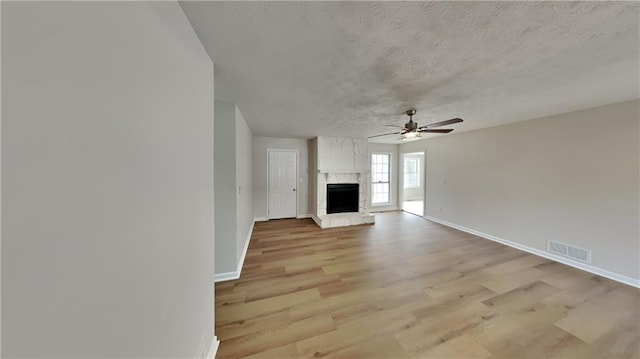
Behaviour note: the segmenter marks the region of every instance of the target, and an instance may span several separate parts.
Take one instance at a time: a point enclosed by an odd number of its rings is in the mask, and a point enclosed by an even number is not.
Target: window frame
[[[421,188],[420,182],[421,178],[420,177],[420,163],[421,161],[417,158],[403,158],[403,188]],[[407,174],[415,174],[415,184],[407,185],[407,179],[408,178]],[[415,168],[415,172],[407,172],[407,162],[410,161],[415,163],[414,170]]]
[[[392,153],[386,152],[371,152],[369,160],[370,160],[370,174],[371,202],[371,206],[382,206],[391,204],[392,198],[391,186],[392,172]],[[387,172],[387,181],[379,181],[375,182],[373,181],[374,173],[381,173],[374,171],[374,156],[381,155],[386,156],[388,160],[387,163],[386,174]],[[387,202],[374,202],[374,184],[386,184],[387,192]],[[381,164],[376,162],[375,164]]]

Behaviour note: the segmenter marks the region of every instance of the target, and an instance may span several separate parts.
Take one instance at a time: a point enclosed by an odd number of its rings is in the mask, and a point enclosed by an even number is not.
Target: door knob
[[[296,191],[295,187],[293,190],[294,191]]]

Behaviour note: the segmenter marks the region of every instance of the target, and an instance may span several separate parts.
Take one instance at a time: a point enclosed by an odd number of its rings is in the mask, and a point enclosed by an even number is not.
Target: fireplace
[[[327,206],[326,210],[327,214],[350,212],[359,212],[359,184],[355,183],[341,183],[339,184],[327,184]]]
[[[315,205],[311,217],[320,228],[327,228],[371,224],[375,223],[375,216],[369,212],[370,194],[370,174],[368,159],[368,147],[367,140],[363,138],[331,137],[324,137],[320,136],[313,140],[311,148],[315,150],[315,163],[310,165],[318,172],[311,179]]]

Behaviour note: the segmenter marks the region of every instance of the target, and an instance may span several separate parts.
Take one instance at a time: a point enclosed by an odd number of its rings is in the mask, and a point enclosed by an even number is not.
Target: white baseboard
[[[312,218],[312,215],[310,214],[301,214],[296,216],[297,219]],[[270,220],[266,217],[255,217],[254,220],[254,222],[260,222],[266,221]]]
[[[635,287],[640,288],[640,280],[629,277],[594,266],[576,261],[541,250],[518,243],[501,238],[465,227],[442,220],[438,218],[428,216],[424,216],[425,219],[468,233],[493,241],[536,255],[576,268]]]
[[[220,273],[216,273],[214,276],[214,282],[220,282],[239,279],[245,259],[252,234],[255,224],[255,219],[251,224],[247,238],[246,238],[244,247],[239,261],[237,265],[236,271]]]
[[[252,222],[249,229],[241,255],[238,265],[237,269],[238,275],[239,279],[242,269],[246,256],[252,235],[255,224],[255,221],[252,221]]]
[[[214,336],[214,337],[206,357],[208,359],[215,359],[215,358],[220,342],[217,338],[217,336]]]
[[[239,279],[240,275],[238,271],[233,271],[231,272],[216,273],[214,276],[214,281],[215,283],[233,280]]]
[[[312,214],[311,213],[311,217],[316,224],[320,227],[321,227],[321,221],[316,215]]]
[[[210,334],[205,334],[202,338],[196,354],[196,359],[214,359],[220,342],[215,335],[211,338]]]

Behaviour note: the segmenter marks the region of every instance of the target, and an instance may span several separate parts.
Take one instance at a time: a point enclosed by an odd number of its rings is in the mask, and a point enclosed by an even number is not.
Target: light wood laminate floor
[[[240,279],[216,284],[216,334],[221,341],[217,358],[409,358],[640,358],[639,318],[640,290],[425,220],[417,216],[401,212],[376,213],[376,225],[320,229],[310,220],[278,220],[256,223]]]

